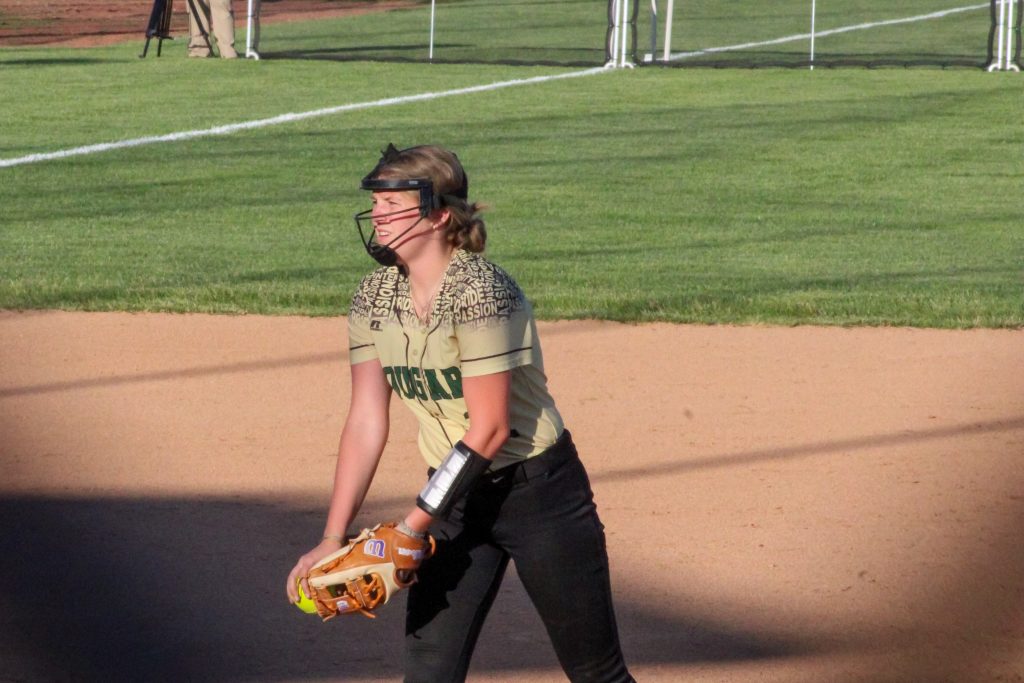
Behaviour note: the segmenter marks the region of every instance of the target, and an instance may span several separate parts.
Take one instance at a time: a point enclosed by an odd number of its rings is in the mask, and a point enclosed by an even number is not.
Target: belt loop
[[[516,483],[523,483],[544,475],[556,469],[569,460],[576,456],[576,450],[568,430],[564,430],[555,442],[543,452],[534,457],[523,461],[517,465],[517,470],[514,475]]]
[[[562,463],[576,456],[577,452],[570,433],[567,429],[563,430],[554,443],[538,455],[502,468],[496,471],[488,471],[479,480],[479,485],[494,485],[503,482],[509,482],[517,484],[525,483],[558,468]],[[433,475],[434,471],[432,467],[428,472],[428,478]]]
[[[530,478],[527,473],[525,465],[528,460],[522,462],[517,465],[513,478],[514,483],[519,484],[528,482]]]

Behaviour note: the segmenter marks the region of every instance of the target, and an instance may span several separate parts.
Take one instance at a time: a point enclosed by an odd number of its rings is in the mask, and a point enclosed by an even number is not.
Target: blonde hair
[[[436,145],[423,145],[400,150],[390,147],[369,177],[376,179],[394,179],[401,180],[426,179],[431,181],[435,200],[435,208],[446,208],[449,213],[449,218],[444,227],[444,233],[448,242],[455,247],[482,254],[486,245],[486,229],[484,221],[479,215],[485,207],[477,202],[468,202],[468,182],[466,174],[456,155],[448,150]]]

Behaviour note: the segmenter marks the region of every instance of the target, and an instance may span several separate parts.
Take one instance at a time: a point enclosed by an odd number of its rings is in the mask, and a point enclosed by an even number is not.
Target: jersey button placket
[[[429,398],[430,392],[427,382],[427,375],[424,360],[426,356],[427,346],[427,333],[417,334],[410,348],[411,360],[419,370],[420,377],[423,382],[424,389],[427,393]],[[430,415],[436,419],[440,419],[440,414],[437,412],[436,403],[428,399],[427,401],[421,401],[421,405]]]
[[[425,355],[425,336],[422,332],[418,331],[411,336],[408,352],[407,366],[418,368],[421,381],[425,378],[423,367],[423,359]],[[420,398],[419,402],[429,413],[430,411],[428,404]],[[424,381],[424,391],[426,387]]]
[[[409,365],[422,366],[422,362],[425,349],[425,336],[418,331],[411,337],[409,351]]]

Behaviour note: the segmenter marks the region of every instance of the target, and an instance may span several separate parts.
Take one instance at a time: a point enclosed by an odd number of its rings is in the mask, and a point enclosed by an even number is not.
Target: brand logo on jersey
[[[383,559],[385,556],[385,548],[386,546],[384,541],[379,539],[370,539],[365,542],[363,549],[364,554]]]
[[[370,321],[370,329],[373,331],[380,331],[382,328],[380,320],[374,319]]]
[[[416,367],[388,366],[383,368],[386,378],[395,392],[405,399],[434,400],[441,400],[458,399],[463,397],[462,380],[461,370],[457,367],[438,369],[423,369]]]

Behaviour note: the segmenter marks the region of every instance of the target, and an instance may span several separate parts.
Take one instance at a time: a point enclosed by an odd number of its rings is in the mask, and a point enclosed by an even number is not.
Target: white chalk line
[[[590,69],[551,75],[505,81],[444,91],[432,92],[336,106],[297,113],[288,113],[272,117],[198,130],[193,130],[105,143],[94,144],[46,153],[40,153],[14,158],[0,159],[0,168],[29,164],[140,146],[232,134],[239,131],[256,129],[336,114],[366,109],[419,102],[447,97],[470,94],[563,79],[592,75],[607,71],[603,66]]]
[[[990,4],[986,3],[939,11],[932,13],[897,19],[887,20],[848,26],[824,31],[815,31],[813,36],[817,38],[849,32],[894,25],[937,19],[963,12],[973,11],[984,8],[988,8]],[[771,40],[718,47],[714,47],[690,52],[683,52],[670,54],[669,61],[680,60],[715,53],[733,51],[775,45],[803,40],[808,40],[813,37],[811,33],[788,36]]]
[[[559,74],[512,80],[444,91],[425,93],[343,105],[297,113],[288,113],[273,117],[203,129],[89,145],[46,153],[40,153],[0,160],[0,168],[4,168],[140,146],[232,134],[239,131],[255,129],[352,111],[424,101],[459,95],[470,94],[607,72],[605,66]],[[979,4],[911,17],[854,25],[814,33],[819,37],[854,31],[939,18],[962,12],[986,8],[989,4]],[[670,61],[707,54],[748,49],[810,39],[812,34],[808,33],[764,41],[718,47],[670,55]]]

